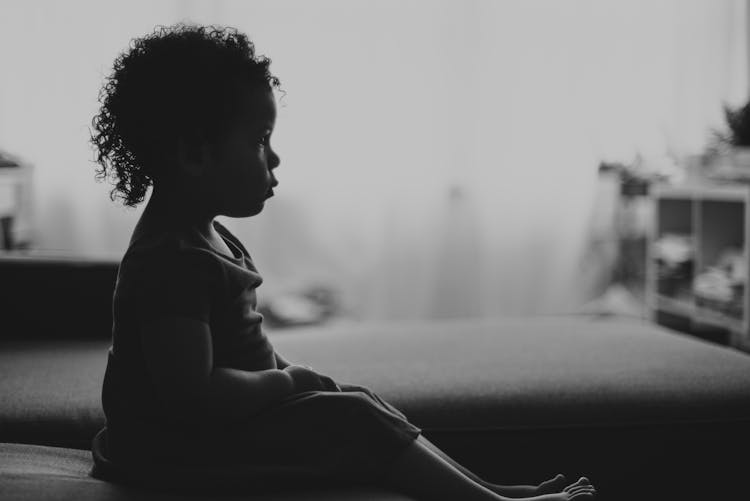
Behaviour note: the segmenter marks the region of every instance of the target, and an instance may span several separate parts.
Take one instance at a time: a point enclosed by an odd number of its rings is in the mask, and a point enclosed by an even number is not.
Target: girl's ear
[[[177,142],[177,164],[179,169],[191,178],[200,178],[208,169],[208,165],[210,152],[207,143],[199,137],[193,138],[180,138]]]

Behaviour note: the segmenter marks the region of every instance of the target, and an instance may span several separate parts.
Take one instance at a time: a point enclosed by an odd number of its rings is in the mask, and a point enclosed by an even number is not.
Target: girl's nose
[[[271,151],[271,154],[269,160],[269,165],[271,169],[273,169],[277,168],[280,164],[280,157],[273,151]]]

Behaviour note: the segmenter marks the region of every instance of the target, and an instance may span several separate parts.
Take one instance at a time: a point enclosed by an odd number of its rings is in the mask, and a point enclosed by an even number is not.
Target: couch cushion
[[[734,487],[743,474],[741,463],[731,458],[750,449],[750,356],[692,338],[644,322],[629,320],[599,320],[576,317],[536,317],[481,321],[446,321],[438,323],[344,325],[271,332],[271,341],[286,358],[313,366],[339,380],[367,385],[398,407],[435,442],[478,473],[501,482],[538,482],[561,471],[570,475],[589,474],[604,488],[628,494],[627,487],[638,489],[647,478],[675,493],[675,484],[691,476],[713,486],[712,475],[720,476],[724,487]],[[3,343],[0,352],[0,440],[88,448],[92,437],[103,423],[99,398],[108,341]]]
[[[0,344],[0,442],[15,442],[87,449],[96,431],[103,426],[104,418],[101,406],[101,389],[109,341],[95,340],[12,341]]]
[[[274,336],[274,346],[288,358],[322,369],[336,379],[366,382],[402,407],[408,416],[426,429],[519,429],[709,422],[750,422],[750,355],[699,340],[638,320],[601,320],[594,317],[539,316],[486,321],[444,321],[439,323],[345,326],[323,329],[304,329]]]
[[[408,501],[412,498],[395,493],[373,488],[344,487],[333,489],[320,489],[301,491],[287,490],[279,491],[277,487],[272,492],[266,489],[259,495],[222,495],[193,493],[189,496],[185,496],[123,486],[94,479],[90,474],[93,464],[90,451],[42,446],[0,443],[0,498],[4,501],[56,501],[62,499],[81,501],[139,500],[146,501],[187,499],[201,501],[220,499],[224,501],[260,499],[270,501],[289,501],[302,499],[314,501],[323,500],[339,501],[352,500],[387,501]]]
[[[430,430],[463,430],[547,428],[686,423],[729,423],[750,422],[750,356],[734,350],[704,342],[641,321],[539,316],[488,321],[445,321],[438,323],[386,324],[352,324],[271,332],[272,343],[287,359],[315,367],[337,379],[370,386],[404,411],[418,426]],[[109,340],[73,340],[69,341],[14,341],[0,343],[0,441],[19,441],[86,448],[103,422],[100,395]]]
[[[395,404],[437,444],[476,473],[502,483],[537,482],[561,472],[573,477],[584,473],[594,479],[603,500],[695,498],[699,493],[731,496],[746,491],[742,458],[750,448],[750,356],[639,320],[554,316],[531,318],[508,318],[496,321],[447,321],[431,324],[407,324],[304,330],[276,336],[273,344],[291,360],[301,360],[343,381],[363,381]]]
[[[4,253],[0,258],[0,303],[2,307],[2,328],[0,332],[0,340],[15,339],[107,339],[111,337],[112,315],[112,297],[117,276],[119,261],[111,257],[87,258],[59,256],[19,255]]]

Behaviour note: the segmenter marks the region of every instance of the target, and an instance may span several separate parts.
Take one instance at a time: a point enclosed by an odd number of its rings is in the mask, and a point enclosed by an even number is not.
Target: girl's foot
[[[591,499],[596,492],[594,488],[586,477],[582,477],[574,483],[570,484],[564,475],[559,474],[554,477],[541,483],[537,486],[526,485],[524,486],[505,486],[489,483],[483,483],[485,487],[502,496],[511,498],[524,499],[528,498],[561,501],[565,501],[575,499]]]
[[[553,492],[540,493],[530,498],[547,501],[588,501],[594,499],[596,492],[595,488],[590,483],[586,477],[581,477],[578,481],[563,488]],[[564,481],[564,476],[559,475],[539,485],[549,489],[552,486],[558,486],[557,482]]]
[[[575,499],[592,499],[596,492],[594,487],[586,477],[582,477],[576,482],[569,485],[563,489],[562,494],[566,494],[568,497],[564,499],[574,500]]]
[[[569,484],[566,478],[563,474],[559,474],[554,477],[541,483],[536,487],[536,491],[534,495],[552,494],[561,492]]]

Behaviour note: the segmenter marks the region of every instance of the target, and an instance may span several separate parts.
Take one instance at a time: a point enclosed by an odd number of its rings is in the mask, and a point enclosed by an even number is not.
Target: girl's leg
[[[500,495],[512,498],[526,498],[536,495],[558,493],[569,485],[564,476],[560,475],[548,480],[537,486],[526,485],[518,486],[507,486],[499,485],[485,481],[469,470],[458,463],[420,434],[418,440],[445,461],[475,482]],[[383,400],[368,388],[359,385],[337,382],[342,392],[357,392],[362,393],[368,397],[376,404],[384,407],[389,411],[402,417],[403,419],[407,419],[400,411]],[[583,479],[583,483],[588,483],[587,479]],[[577,484],[571,484],[571,488]]]
[[[538,486],[526,485],[521,485],[507,486],[495,484],[484,480],[465,467],[458,463],[426,438],[422,434],[417,439],[447,462],[477,483],[489,489],[498,494],[512,498],[526,498],[536,495],[560,492],[569,484],[563,475],[558,475],[552,479],[546,481]]]
[[[415,439],[394,463],[385,478],[386,485],[422,500],[447,501],[506,501],[510,499],[496,493],[476,482],[449,463],[421,442]],[[536,501],[566,501],[576,499],[590,499],[593,495],[593,488],[586,485],[580,485],[560,493],[527,498]]]

